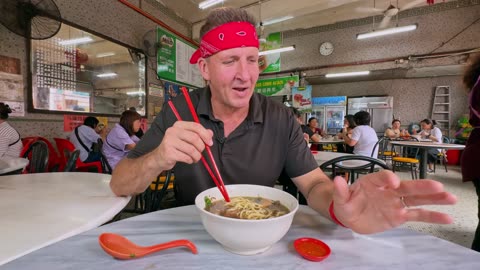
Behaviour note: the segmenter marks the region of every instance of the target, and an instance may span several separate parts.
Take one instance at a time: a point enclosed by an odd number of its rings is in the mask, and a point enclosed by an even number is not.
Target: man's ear
[[[210,79],[208,64],[208,60],[204,58],[200,58],[197,63],[199,69],[204,80],[209,81]]]

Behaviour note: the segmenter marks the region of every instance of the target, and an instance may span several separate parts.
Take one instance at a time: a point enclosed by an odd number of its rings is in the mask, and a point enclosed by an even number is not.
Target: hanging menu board
[[[196,48],[177,36],[161,28],[157,28],[157,39],[160,45],[157,55],[157,74],[159,78],[168,80],[196,87],[204,87],[204,81],[196,65],[189,64],[190,56],[195,52]]]

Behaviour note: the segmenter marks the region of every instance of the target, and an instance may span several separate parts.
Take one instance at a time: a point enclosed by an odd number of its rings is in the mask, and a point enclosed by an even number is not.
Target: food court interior
[[[290,106],[297,104],[312,106],[302,117],[306,120],[315,113],[315,100],[324,97],[346,97],[340,104],[346,108],[347,100],[353,97],[392,97],[390,118],[382,123],[385,130],[393,117],[401,120],[401,129],[410,130],[424,118],[443,120],[442,133],[459,143],[465,140],[461,131],[467,112],[468,90],[462,85],[462,74],[470,56],[480,51],[480,1],[472,0],[444,1],[368,0],[351,1],[281,0],[225,0],[221,5],[246,8],[260,23],[257,30],[266,49],[294,46],[294,50],[270,55],[264,59],[257,91]],[[42,136],[53,142],[53,138],[66,138],[72,131],[72,125],[79,124],[78,116],[99,116],[111,130],[124,110],[134,107],[145,119],[145,130],[161,110],[165,100],[176,95],[180,85],[195,88],[204,84],[197,71],[188,65],[188,58],[198,44],[199,30],[209,10],[198,9],[199,0],[53,0],[59,10],[49,20],[38,21],[39,27],[32,27],[32,32],[0,26],[0,102],[8,103],[15,110],[7,121],[24,137]],[[413,223],[403,226],[425,233],[434,235],[466,247],[470,246],[477,223],[476,195],[472,183],[462,183],[459,162],[460,149],[451,152],[447,173],[439,163],[435,172],[427,177],[443,182],[448,190],[458,196],[459,202],[454,206],[430,208],[448,212],[456,219],[454,224],[441,226],[437,225]],[[360,34],[413,25],[417,28],[412,31],[366,39],[358,39]],[[436,98],[445,93],[449,93],[449,99],[442,102],[447,113],[435,116]],[[311,86],[311,97],[305,94],[297,100],[291,88]],[[161,54],[172,47],[172,38],[178,42],[176,59]],[[364,76],[330,77],[325,75],[361,71],[369,71]],[[396,172],[406,179],[411,179],[410,171]],[[88,40],[81,43],[67,42],[82,39]],[[53,62],[62,64],[52,69]],[[59,40],[68,41],[58,46]],[[440,88],[447,92],[435,92]],[[46,40],[41,35],[50,35]]]

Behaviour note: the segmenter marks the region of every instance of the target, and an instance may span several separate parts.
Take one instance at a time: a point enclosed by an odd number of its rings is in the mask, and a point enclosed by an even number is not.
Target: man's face
[[[400,123],[399,121],[395,121],[392,125],[392,128],[395,129],[399,129],[401,124]]]
[[[250,99],[252,95],[259,76],[258,57],[258,49],[254,47],[243,47],[225,50],[217,53],[206,59],[201,58],[198,64],[202,75],[209,83],[212,94],[212,101],[225,108],[234,109],[239,109],[248,107]]]

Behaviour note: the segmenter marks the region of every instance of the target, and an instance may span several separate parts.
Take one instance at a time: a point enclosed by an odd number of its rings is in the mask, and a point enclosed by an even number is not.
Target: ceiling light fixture
[[[106,52],[104,53],[100,53],[96,55],[96,58],[100,58],[113,56],[116,55],[114,52]]]
[[[293,45],[291,46],[275,49],[265,51],[261,51],[259,52],[259,56],[271,54],[285,52],[295,50],[295,46]]]
[[[336,73],[326,74],[325,77],[328,78],[342,77],[357,76],[362,76],[369,75],[370,73],[370,71],[360,71],[358,72],[354,72],[340,73]]]
[[[224,0],[209,0],[201,2],[200,2],[198,7],[201,9],[206,9],[210,7],[224,2]]]
[[[102,73],[97,75],[97,77],[101,78],[116,77],[117,75],[118,74],[113,72],[109,72],[107,73]]]
[[[368,33],[358,34],[357,37],[358,40],[381,36],[395,34],[405,32],[412,31],[417,29],[417,24],[413,24],[415,25],[412,25],[397,27],[390,28],[374,31]]]
[[[133,95],[131,96],[137,95],[142,96],[140,95],[145,95],[145,92],[135,91],[133,92],[126,92],[127,95]]]
[[[72,39],[64,40],[57,42],[61,45],[73,45],[87,43],[91,42],[94,40],[90,37],[83,37],[82,38],[78,38]]]
[[[263,26],[265,26],[281,22],[292,19],[295,17],[293,16],[290,15],[282,17],[269,20],[263,21]]]

